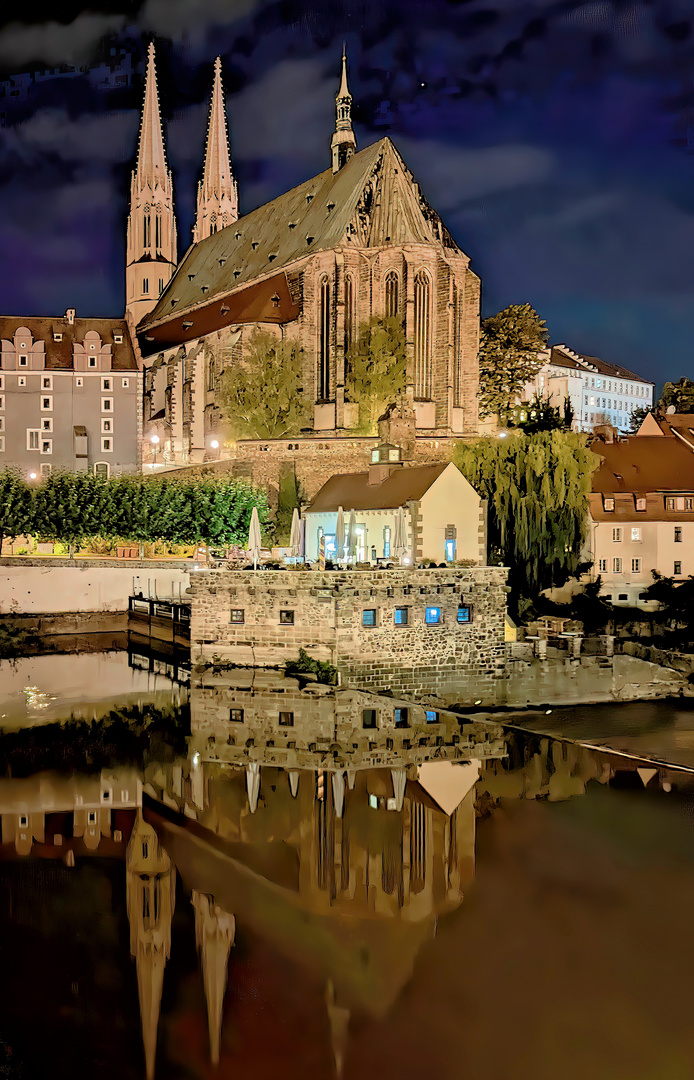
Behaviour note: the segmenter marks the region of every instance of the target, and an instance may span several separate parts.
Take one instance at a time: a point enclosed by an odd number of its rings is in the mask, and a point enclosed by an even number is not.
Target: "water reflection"
[[[626,773],[641,785],[671,785],[670,773],[548,737],[505,734],[499,726],[356,691],[300,684],[273,674],[237,671],[194,678],[190,693],[190,734],[186,754],[146,753],[139,767],[123,764],[77,775],[43,772],[21,779],[8,776],[0,780],[2,888],[13,890],[7,868],[14,859],[58,860],[78,874],[91,859],[118,860],[125,879],[124,902],[113,890],[103,908],[124,903],[136,980],[146,1078],[155,1078],[162,1006],[179,947],[171,930],[177,917],[197,950],[207,1012],[208,1060],[215,1065],[225,1056],[224,1015],[231,950],[237,940],[261,938],[322,986],[335,1070],[340,1073],[353,1016],[383,1016],[409,981],[418,952],[435,935],[438,919],[460,906],[474,878],[477,819],[506,798],[565,800],[584,793],[589,780],[605,784]],[[4,902],[4,938],[15,917],[11,903]],[[174,1076],[167,1046],[165,1075]]]

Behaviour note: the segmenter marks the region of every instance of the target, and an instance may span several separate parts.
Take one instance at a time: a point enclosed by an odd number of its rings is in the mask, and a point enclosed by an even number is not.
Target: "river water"
[[[352,691],[297,684],[276,674],[242,671],[192,674],[174,660],[113,651],[89,657],[41,657],[0,666],[5,731],[0,737],[0,1076],[13,1078],[237,1078],[462,1078],[474,1072],[493,1078],[682,1080],[694,1075],[691,978],[694,889],[694,783],[685,760],[670,754],[694,714],[666,703],[568,710],[522,719],[549,735]],[[636,739],[637,758],[607,742]]]

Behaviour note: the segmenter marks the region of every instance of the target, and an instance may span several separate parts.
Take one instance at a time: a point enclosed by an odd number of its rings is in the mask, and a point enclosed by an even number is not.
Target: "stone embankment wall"
[[[672,669],[683,675],[688,676],[694,674],[694,653],[682,653],[671,650],[665,650],[638,642],[623,642],[621,649],[623,654],[632,656],[648,662]]]
[[[189,583],[190,564],[165,561],[66,559],[6,559],[0,559],[0,615],[43,615],[69,613],[127,612],[129,596],[138,591],[164,599],[184,595]]]
[[[196,571],[191,574],[191,637],[193,661],[210,662],[214,659],[240,665],[272,667],[298,657],[299,649],[336,666],[347,683],[376,691],[390,690],[410,696],[435,695],[445,702],[497,702],[505,674],[505,649],[506,569],[494,567],[457,569],[325,572],[307,571]],[[458,608],[463,605],[472,609],[470,622],[458,623]],[[438,608],[441,620],[435,624],[426,621],[426,608]],[[407,609],[406,624],[395,623],[395,608]],[[374,612],[374,625],[364,625],[364,611]]]

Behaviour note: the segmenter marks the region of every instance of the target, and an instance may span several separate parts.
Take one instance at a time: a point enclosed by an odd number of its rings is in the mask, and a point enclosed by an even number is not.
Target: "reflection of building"
[[[175,902],[175,870],[167,853],[160,845],[156,832],[138,815],[129,842],[126,855],[127,909],[130,926],[130,950],[136,961],[138,988],[146,1065],[147,1080],[154,1080],[157,1034],[165,966],[170,954],[171,938],[171,924]]]
[[[2,824],[2,844],[13,844],[17,854],[27,855],[33,852],[45,856],[67,857],[85,853],[113,855],[122,854],[132,825],[134,809],[141,805],[141,779],[134,769],[105,770],[92,776],[63,777],[52,774],[42,774],[24,779],[0,779],[0,813]]]

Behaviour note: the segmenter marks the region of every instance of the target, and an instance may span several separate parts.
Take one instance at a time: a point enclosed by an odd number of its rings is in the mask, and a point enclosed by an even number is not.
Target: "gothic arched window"
[[[390,270],[387,274],[385,280],[385,317],[397,317],[399,314],[399,278],[396,270]]]
[[[155,246],[157,250],[161,249],[162,243],[162,219],[161,212],[157,209],[155,220]]]
[[[212,214],[210,221],[210,234],[213,234],[217,232],[217,219],[216,214]]]
[[[421,270],[415,275],[414,290],[415,294],[414,329],[414,370],[415,398],[419,400],[430,400],[432,395],[431,328],[431,281],[426,271]]]
[[[330,303],[330,286],[328,276],[323,274],[318,283],[318,359],[317,382],[317,400],[322,401],[329,400],[330,392],[330,324],[331,320]]]
[[[151,221],[150,208],[149,206],[145,206],[143,221],[143,246],[148,249],[151,245]]]
[[[458,288],[454,284],[453,291],[453,363],[454,367],[453,374],[453,404],[457,407],[462,406],[462,368],[461,345],[461,306]]]
[[[354,280],[351,274],[347,274],[345,278],[344,309],[344,342],[345,354],[348,354],[354,340],[355,308],[355,303]]]

